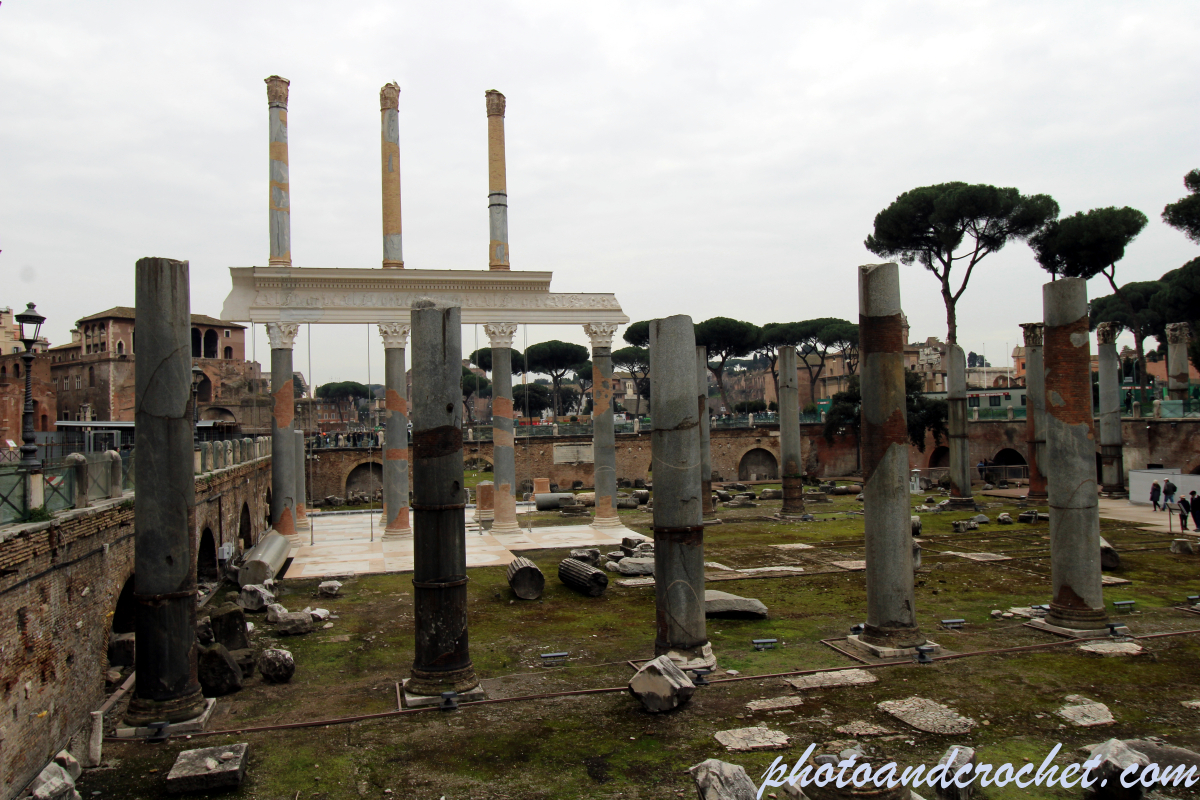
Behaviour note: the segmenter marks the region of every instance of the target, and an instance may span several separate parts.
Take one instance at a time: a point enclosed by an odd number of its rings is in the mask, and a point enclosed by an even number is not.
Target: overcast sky
[[[52,343],[64,343],[76,318],[133,301],[133,264],[147,254],[191,260],[193,311],[217,316],[230,286],[228,268],[268,262],[266,75],[288,77],[293,260],[303,267],[378,267],[381,259],[378,90],[388,80],[399,84],[405,264],[410,268],[487,269],[486,89],[505,92],[512,268],[554,271],[553,291],[613,291],[632,320],[686,313],[698,321],[719,314],[761,323],[857,314],[855,265],[877,261],[862,245],[876,213],[909,188],[952,180],[1002,185],[1054,196],[1066,214],[1101,206],[1132,205],[1152,220],[1118,267],[1119,282],[1154,279],[1200,253],[1159,218],[1163,205],[1183,196],[1182,176],[1200,163],[1197,109],[1200,105],[1200,4],[1181,2],[606,3],[208,2],[193,3],[3,0],[0,11],[0,305],[39,304]],[[984,260],[959,304],[959,342],[999,365],[1020,336],[1018,323],[1040,319],[1042,272],[1022,242]],[[318,382],[366,378],[368,341],[373,380],[382,378],[382,345],[374,329],[314,327],[310,374],[306,334],[297,341],[296,366]],[[915,340],[946,333],[945,313],[934,276],[916,265],[902,269],[902,297]],[[586,340],[579,328],[534,327],[527,340]],[[1089,284],[1092,296],[1110,293],[1102,278]],[[257,358],[270,361],[260,325]],[[467,328],[463,350],[474,348],[476,332]]]

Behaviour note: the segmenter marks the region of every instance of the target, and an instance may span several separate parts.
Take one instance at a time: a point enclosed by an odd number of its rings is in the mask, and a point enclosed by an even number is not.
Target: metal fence
[[[0,469],[0,525],[21,520],[27,517],[24,473],[14,468],[6,466]]]

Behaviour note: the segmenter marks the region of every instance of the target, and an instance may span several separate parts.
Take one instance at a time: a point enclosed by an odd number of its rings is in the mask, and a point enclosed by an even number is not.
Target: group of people
[[[1153,482],[1150,491],[1150,499],[1154,511],[1169,511],[1168,504],[1177,503],[1182,531],[1188,530],[1188,518],[1191,517],[1194,529],[1200,532],[1200,502],[1195,491],[1190,492],[1176,501],[1175,496],[1178,488],[1170,479],[1166,479],[1161,486],[1157,480]]]

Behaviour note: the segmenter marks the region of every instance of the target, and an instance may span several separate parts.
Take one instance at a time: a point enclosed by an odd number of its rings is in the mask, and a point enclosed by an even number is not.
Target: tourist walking
[[[1193,522],[1193,528],[1198,531],[1200,531],[1200,498],[1194,490],[1189,493],[1189,500],[1191,508],[1191,514]]]
[[[1175,502],[1175,494],[1178,488],[1169,478],[1164,480],[1163,488],[1163,497],[1164,509],[1167,504]]]
[[[1162,490],[1158,482],[1154,481],[1151,486],[1149,499],[1153,507],[1153,511],[1159,511],[1159,502]]]
[[[1181,531],[1188,531],[1188,518],[1189,518],[1192,506],[1187,497],[1186,496],[1180,498],[1178,502],[1179,514],[1181,527]]]

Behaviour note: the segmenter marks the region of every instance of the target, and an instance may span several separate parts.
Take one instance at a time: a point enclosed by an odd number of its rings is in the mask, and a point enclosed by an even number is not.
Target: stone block
[[[289,613],[287,608],[278,603],[272,603],[267,608],[267,614],[266,618],[268,623],[273,624],[277,623],[281,615]]]
[[[845,669],[800,676],[795,678],[785,679],[788,684],[799,690],[861,685],[873,683],[878,680],[871,672],[861,669]]]
[[[923,527],[921,517],[915,515],[910,517],[911,530],[912,536],[917,536],[921,535]]]
[[[946,767],[945,773],[951,780],[958,770],[968,765],[973,767],[966,775],[973,775],[976,758],[975,750],[970,747],[957,745],[948,749],[940,759],[937,765]],[[977,782],[973,781],[965,787],[954,785],[948,787],[944,786],[945,781],[938,781],[934,789],[934,795],[941,800],[968,800],[973,794]]]
[[[1100,640],[1080,645],[1078,649],[1082,651],[1106,657],[1137,655],[1143,652],[1143,647],[1135,642],[1119,642]]]
[[[230,655],[238,665],[244,680],[252,677],[255,669],[256,655],[254,651],[248,647],[244,649],[230,651]]]
[[[625,557],[625,553],[620,550],[615,550],[617,551],[612,551],[606,554],[606,558],[611,561],[615,562],[620,560]]]
[[[757,789],[743,767],[714,759],[709,759],[688,769],[695,782],[699,800],[757,800],[758,794]]]
[[[569,557],[581,561],[594,567],[601,567],[601,557],[599,549],[595,548],[577,548],[570,551]]]
[[[928,699],[914,696],[906,699],[884,701],[877,704],[878,708],[916,729],[929,733],[959,735],[969,733],[975,726],[975,720],[960,715],[948,707]]]
[[[242,689],[243,681],[241,668],[225,646],[219,643],[208,647],[199,648],[197,663],[197,675],[205,697],[220,697]]]
[[[1173,540],[1170,547],[1170,552],[1174,554],[1184,554],[1191,555],[1195,554],[1195,550],[1191,540],[1182,538],[1178,538]]]
[[[617,563],[617,571],[624,575],[636,576],[639,575],[654,575],[654,557],[627,557]]]
[[[280,635],[301,635],[310,633],[313,629],[313,620],[311,612],[292,612],[281,615],[275,629]]]
[[[318,591],[321,596],[330,597],[338,596],[343,585],[340,581],[333,580],[321,582],[318,587]]]
[[[277,598],[266,587],[259,584],[249,584],[242,587],[238,603],[246,610],[252,612],[265,611],[268,605],[273,604]]]
[[[782,490],[776,489],[763,489],[759,495],[759,498],[763,500],[783,500],[783,494]]]
[[[244,612],[242,608],[231,603],[226,603],[211,612],[210,617],[215,642],[224,645],[226,649],[232,650],[243,649],[249,646]]]
[[[648,711],[655,713],[669,711],[687,702],[695,691],[695,686],[682,670],[671,661],[669,657],[662,655],[644,664],[630,680],[628,686],[630,691]]]
[[[760,600],[742,597],[728,593],[714,590],[705,590],[705,616],[724,616],[738,618],[765,618],[768,613],[767,607]]]
[[[1078,695],[1071,695],[1066,698],[1068,704],[1058,710],[1058,714],[1076,726],[1085,727],[1112,724],[1115,720],[1110,710],[1105,704],[1093,701]]]
[[[239,787],[244,780],[247,764],[248,743],[240,743],[180,752],[166,780],[168,791],[172,793],[205,792]]]
[[[80,798],[75,789],[74,780],[68,772],[55,762],[50,762],[38,775],[29,786],[30,795],[36,800],[62,800],[70,798]]]
[[[82,767],[78,761],[71,753],[64,749],[55,755],[53,761],[61,767],[70,777],[72,781],[78,780],[82,772]]]
[[[265,680],[274,683],[285,683],[291,680],[295,672],[295,663],[291,652],[283,649],[274,648],[265,650],[258,658],[258,669]]]
[[[1003,512],[998,515],[997,520],[997,524],[1008,525],[1015,524],[1011,516],[1008,512]]]
[[[750,727],[716,732],[715,737],[728,751],[736,752],[787,749],[790,739],[785,733],[764,727]]]
[[[1103,570],[1118,570],[1122,567],[1119,554],[1106,539],[1100,536],[1101,566]]]
[[[746,703],[746,708],[750,711],[754,712],[763,711],[773,711],[792,708],[803,704],[803,698],[797,695],[790,695],[773,698],[756,700]]]
[[[1147,767],[1151,760],[1142,752],[1130,747],[1119,739],[1113,738],[1101,744],[1089,746],[1091,760],[1100,761],[1090,772],[1091,779],[1098,784],[1105,781],[1103,797],[1117,799],[1134,800],[1142,796],[1143,788],[1139,785],[1127,788],[1121,786],[1120,778],[1126,769],[1137,767],[1126,779],[1135,778],[1140,772],[1140,768]]]
[[[196,624],[196,637],[198,642],[203,645],[213,644],[214,638],[210,616],[200,617]]]

